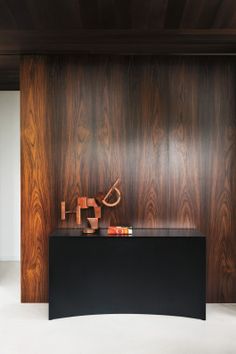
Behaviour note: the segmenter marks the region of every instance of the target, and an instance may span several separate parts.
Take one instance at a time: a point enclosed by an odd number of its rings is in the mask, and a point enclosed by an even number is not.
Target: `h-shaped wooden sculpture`
[[[119,182],[119,177],[106,194],[105,196],[101,193],[94,198],[84,197],[77,197],[77,205],[75,210],[68,210],[67,212],[65,205],[65,201],[61,201],[61,219],[62,221],[66,220],[66,214],[76,214],[76,222],[79,226],[81,223],[81,209],[87,209],[91,207],[94,208],[94,217],[88,217],[87,220],[90,227],[83,229],[83,233],[93,233],[99,228],[98,223],[101,216],[101,209],[103,205],[109,207],[113,207],[119,204],[121,198],[121,194],[117,186]],[[112,203],[107,201],[113,192],[115,192],[118,198]]]

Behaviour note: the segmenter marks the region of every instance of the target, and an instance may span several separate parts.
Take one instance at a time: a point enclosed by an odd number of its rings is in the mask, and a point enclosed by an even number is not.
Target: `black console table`
[[[156,314],[183,316],[205,319],[205,237],[194,229],[135,229],[132,236],[108,236],[105,229],[96,234],[90,235],[83,235],[79,229],[61,229],[56,231],[50,236],[49,255],[49,319],[79,315],[121,313]]]

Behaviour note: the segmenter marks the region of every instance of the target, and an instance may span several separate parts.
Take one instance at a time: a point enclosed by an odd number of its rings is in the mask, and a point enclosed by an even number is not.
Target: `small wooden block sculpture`
[[[109,190],[105,196],[101,193],[94,198],[86,197],[77,197],[77,204],[75,210],[71,210],[67,211],[65,205],[65,201],[61,201],[61,219],[62,221],[66,220],[66,214],[76,214],[76,222],[79,226],[81,223],[81,209],[87,209],[91,207],[94,209],[94,217],[88,217],[87,220],[89,224],[89,227],[82,230],[85,233],[94,233],[99,227],[99,220],[101,217],[101,209],[103,205],[109,207],[113,207],[119,204],[121,198],[121,194],[119,190],[116,186],[117,186],[119,182],[119,177]],[[117,198],[113,203],[109,203],[108,200],[113,192],[116,192]]]

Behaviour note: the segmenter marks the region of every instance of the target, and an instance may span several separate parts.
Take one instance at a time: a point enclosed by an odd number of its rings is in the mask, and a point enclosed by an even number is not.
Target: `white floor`
[[[215,304],[207,305],[207,321],[193,319],[162,316],[134,315],[111,315],[78,317],[48,321],[47,316],[48,306],[44,304],[20,304],[19,295],[19,262],[0,262],[0,354],[119,354],[158,354],[172,353],[185,354],[236,354],[236,304]]]

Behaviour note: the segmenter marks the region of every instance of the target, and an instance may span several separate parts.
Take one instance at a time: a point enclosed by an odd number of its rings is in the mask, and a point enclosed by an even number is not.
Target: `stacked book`
[[[109,227],[108,228],[108,235],[131,235],[132,233],[132,227],[115,226],[111,226]]]

